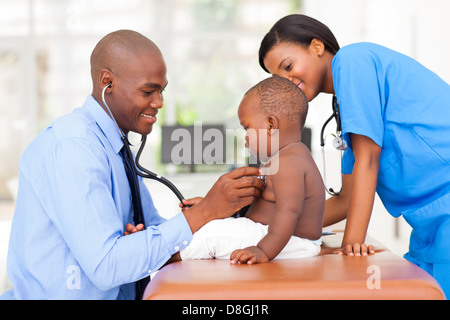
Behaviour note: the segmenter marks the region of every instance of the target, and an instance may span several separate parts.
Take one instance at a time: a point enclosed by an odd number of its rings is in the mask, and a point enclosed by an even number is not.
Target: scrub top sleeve
[[[347,148],[344,152],[341,162],[341,170],[342,174],[352,174],[354,164],[355,160],[354,155],[351,149],[349,148]]]
[[[345,48],[337,54],[333,62],[333,77],[336,93],[340,108],[343,136],[347,143],[351,149],[350,133],[367,136],[382,148],[384,128],[383,119],[383,105],[381,95],[380,85],[378,79],[376,58],[366,51],[361,49]]]

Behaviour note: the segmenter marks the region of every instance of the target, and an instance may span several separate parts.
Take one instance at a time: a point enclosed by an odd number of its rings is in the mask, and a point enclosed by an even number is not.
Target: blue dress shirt
[[[132,299],[135,295],[135,282],[160,268],[172,255],[188,245],[193,237],[190,228],[182,212],[169,220],[162,218],[155,209],[151,196],[140,177],[140,189],[147,230],[123,237],[125,225],[132,222],[133,213],[130,190],[120,153],[123,143],[115,123],[91,95],[82,107],[58,119],[40,134],[28,147],[20,159],[19,168],[19,188],[16,207],[13,220],[8,255],[8,276],[14,288],[3,295],[3,299]]]

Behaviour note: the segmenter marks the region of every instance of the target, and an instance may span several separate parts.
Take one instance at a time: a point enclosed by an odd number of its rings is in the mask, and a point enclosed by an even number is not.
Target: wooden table
[[[332,254],[333,248],[339,246],[343,233],[323,237],[322,253],[317,257],[294,260],[282,260],[256,265],[231,265],[229,260],[200,260],[182,261],[168,265],[161,269],[147,287],[144,295],[145,299],[182,300],[228,300],[323,299],[445,299],[444,294],[435,280],[423,270],[404,259],[395,255],[375,242],[377,253],[370,256],[351,257]]]

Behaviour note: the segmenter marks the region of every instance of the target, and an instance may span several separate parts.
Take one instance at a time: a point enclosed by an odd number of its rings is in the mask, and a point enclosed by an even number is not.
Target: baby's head
[[[273,76],[262,81],[247,91],[239,107],[238,114],[241,124],[248,133],[248,129],[259,132],[257,137],[261,137],[261,130],[266,130],[269,136],[274,134],[273,129],[277,132],[280,144],[294,140],[300,141],[301,132],[304,126],[308,109],[308,102],[303,92],[292,82],[285,78],[277,76]],[[252,153],[260,152],[248,145],[249,143],[247,135],[247,145]],[[275,146],[267,145],[268,150],[272,150]],[[260,143],[258,138],[258,149],[262,149]],[[270,156],[271,151],[267,153]]]

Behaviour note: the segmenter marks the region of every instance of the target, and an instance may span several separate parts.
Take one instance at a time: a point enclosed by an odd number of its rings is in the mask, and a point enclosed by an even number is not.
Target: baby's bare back
[[[304,188],[304,195],[303,199],[292,199],[294,205],[303,206],[300,210],[296,226],[293,235],[306,239],[315,240],[320,238],[322,233],[322,227],[325,204],[325,194],[323,181],[319,171],[308,149],[300,143],[290,146],[289,150],[282,150],[285,154],[280,153],[280,160],[282,156],[286,161],[280,161],[280,166],[276,175],[266,175],[266,187],[261,197],[251,205],[245,217],[268,226],[273,216],[277,211],[277,206],[275,196],[275,188],[279,193],[281,189],[298,188]],[[296,179],[295,184],[287,185],[275,176],[282,173],[285,170],[301,170],[301,175],[302,179]]]

